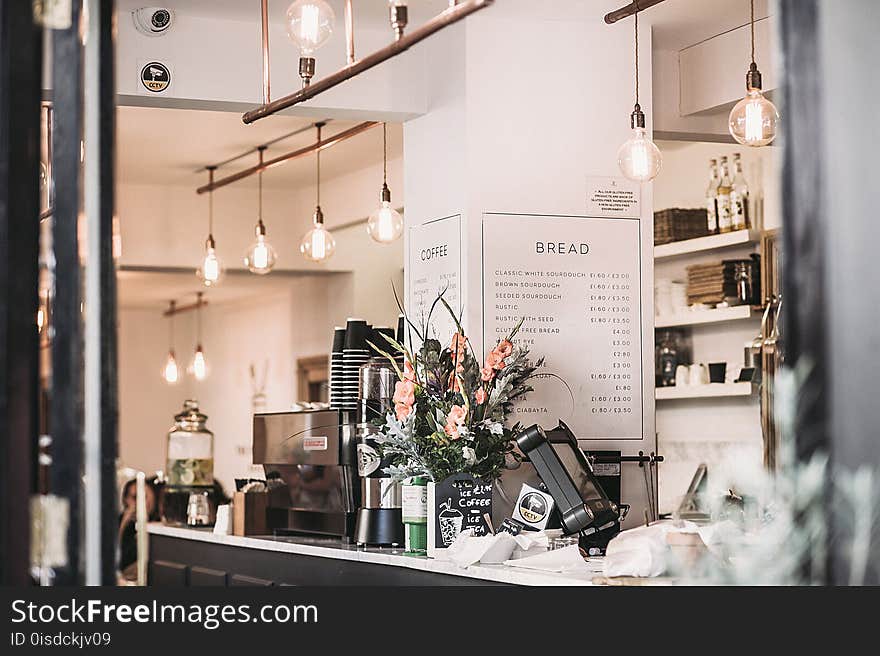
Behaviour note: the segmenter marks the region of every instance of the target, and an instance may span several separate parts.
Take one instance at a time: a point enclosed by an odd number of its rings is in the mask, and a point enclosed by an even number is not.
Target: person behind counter
[[[118,542],[119,559],[118,568],[121,577],[126,581],[134,581],[137,577],[136,500],[136,479],[131,479],[125,483],[122,490],[121,499],[122,512],[120,516]],[[155,476],[146,481],[145,492],[148,521],[160,521],[160,505],[159,500],[161,485]]]

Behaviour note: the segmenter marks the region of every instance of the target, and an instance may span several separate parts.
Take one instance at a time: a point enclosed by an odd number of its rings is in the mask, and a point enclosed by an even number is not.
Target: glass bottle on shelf
[[[718,232],[723,233],[730,232],[732,228],[731,186],[727,156],[721,158],[720,169],[720,180],[717,191],[718,217]]]
[[[733,157],[734,159],[734,175],[732,183],[731,194],[732,222],[733,230],[742,230],[750,227],[749,212],[749,189],[743,171],[741,157],[739,153],[735,153]]]
[[[718,230],[718,208],[717,201],[719,181],[717,171],[717,160],[711,159],[709,165],[709,183],[706,195],[706,200],[707,222],[708,234],[717,234]]]
[[[207,492],[213,489],[213,461],[214,435],[206,426],[207,416],[200,412],[197,400],[185,400],[182,411],[175,416],[175,423],[167,433],[166,454],[165,488],[162,506],[163,522],[170,524],[186,524],[188,500],[192,493]]]
[[[667,387],[675,385],[676,370],[679,363],[679,359],[675,336],[672,332],[666,331],[661,334],[657,356],[657,377],[656,385],[659,387]]]

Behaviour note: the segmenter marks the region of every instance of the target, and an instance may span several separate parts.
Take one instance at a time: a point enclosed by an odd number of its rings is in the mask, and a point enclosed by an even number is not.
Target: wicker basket
[[[658,245],[705,236],[709,234],[705,209],[689,209],[674,208],[654,212],[654,244]]]

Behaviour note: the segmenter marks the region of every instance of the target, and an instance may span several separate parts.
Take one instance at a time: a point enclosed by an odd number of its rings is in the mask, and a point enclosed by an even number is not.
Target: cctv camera
[[[174,18],[174,12],[170,9],[158,7],[145,7],[133,11],[132,15],[135,26],[138,31],[148,36],[159,36],[164,34],[171,28]]]

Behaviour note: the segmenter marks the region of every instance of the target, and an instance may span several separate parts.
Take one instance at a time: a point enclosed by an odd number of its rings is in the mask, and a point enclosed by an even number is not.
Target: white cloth
[[[472,528],[461,532],[454,542],[446,551],[446,558],[463,568],[477,563],[490,564],[500,564],[511,559],[542,552],[548,548],[549,540],[544,532],[526,532],[516,536],[506,532],[500,532],[494,535],[474,537]]]
[[[677,527],[672,521],[660,521],[647,526],[642,526],[624,531],[612,539],[607,546],[604,564],[604,574],[608,577],[626,576],[643,577],[657,577],[666,572],[669,562],[670,549],[666,537],[670,531],[692,533],[698,528],[691,521]]]
[[[569,546],[519,559],[506,561],[505,565],[544,571],[565,573],[582,572],[596,572],[601,571],[601,565],[596,558],[585,560],[581,554],[578,545]]]

